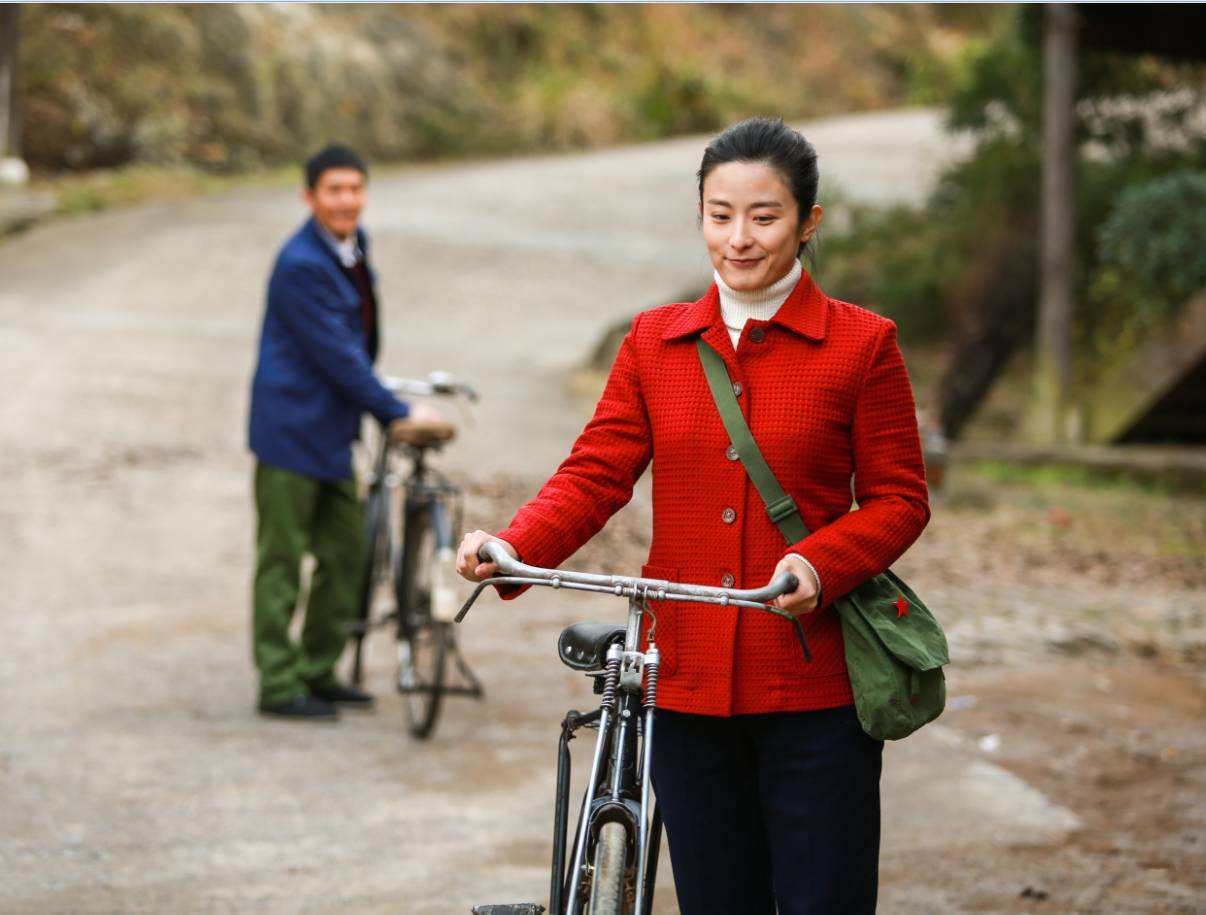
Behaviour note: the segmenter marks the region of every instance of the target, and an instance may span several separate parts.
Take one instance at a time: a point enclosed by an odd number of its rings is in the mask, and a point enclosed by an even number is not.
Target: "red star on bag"
[[[894,605],[898,611],[898,619],[908,615],[908,603],[903,595],[899,595],[897,600]]]

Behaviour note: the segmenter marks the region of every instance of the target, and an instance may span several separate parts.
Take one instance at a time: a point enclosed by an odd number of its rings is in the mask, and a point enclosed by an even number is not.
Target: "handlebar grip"
[[[513,560],[509,553],[502,547],[498,541],[487,541],[479,550],[476,557],[482,562],[491,562],[501,567],[509,565]]]
[[[773,578],[760,593],[759,599],[770,601],[782,595],[795,591],[799,586],[799,580],[794,574],[783,572]]]

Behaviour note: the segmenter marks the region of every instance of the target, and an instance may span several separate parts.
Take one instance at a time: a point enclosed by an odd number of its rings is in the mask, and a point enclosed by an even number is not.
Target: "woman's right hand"
[[[505,551],[518,561],[518,554],[515,548],[506,541],[480,530],[465,534],[459,546],[456,562],[456,571],[464,578],[472,582],[479,582],[494,575],[497,571],[497,565],[491,562],[482,562],[477,554],[487,542],[498,542]]]

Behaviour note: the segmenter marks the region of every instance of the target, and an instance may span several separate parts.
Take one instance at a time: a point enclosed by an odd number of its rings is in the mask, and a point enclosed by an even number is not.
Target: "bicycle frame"
[[[444,555],[450,568],[455,544],[452,530],[459,528],[460,490],[426,465],[427,449],[402,446],[408,451],[411,462],[411,473],[403,482],[404,492],[402,518],[403,529],[402,538],[403,555],[398,566],[400,578],[394,584],[397,603],[404,622],[405,612],[413,609],[407,606],[406,582],[414,573],[419,558],[415,553],[417,545],[415,534],[426,514],[435,539],[437,552]]]
[[[433,574],[453,575],[456,540],[454,532],[461,527],[461,490],[427,465],[425,460],[429,449],[406,445],[412,464],[412,471],[404,481],[402,555],[397,565],[399,579],[394,584],[398,616],[397,641],[404,642],[413,608],[409,603],[408,586],[422,557],[416,555],[419,544],[416,534],[425,516],[435,539],[437,561],[432,570]],[[447,650],[461,680],[460,684],[443,684],[439,687],[444,695],[480,698],[484,691],[480,681],[465,660],[450,632]],[[445,624],[450,621],[456,598],[450,582],[433,582],[430,611],[435,622]]]
[[[649,611],[642,597],[631,596],[624,645],[612,644],[607,653],[603,677],[603,690],[597,725],[598,732],[568,873],[562,874],[567,823],[555,818],[554,863],[550,896],[550,911],[560,913],[568,899],[567,915],[577,915],[580,907],[585,858],[590,837],[604,821],[617,820],[623,822],[636,853],[637,871],[635,882],[637,901],[635,915],[641,915],[645,905],[649,841],[652,821],[648,776],[653,742],[653,717],[660,657],[652,636],[645,652],[639,650],[640,625],[644,614]],[[565,786],[568,795],[569,770],[568,737],[562,743],[565,753],[559,755],[558,783]],[[643,712],[643,728],[638,728],[637,717]]]
[[[591,671],[589,675],[602,678],[602,697],[598,711],[583,715],[571,710],[563,721],[559,747],[549,911],[555,915],[580,915],[590,840],[605,822],[623,822],[635,860],[633,915],[647,915],[651,909],[661,831],[660,813],[651,802],[651,769],[660,656],[656,643],[657,619],[647,600],[678,600],[757,608],[791,620],[806,658],[811,659],[798,617],[766,602],[797,587],[794,576],[782,574],[764,588],[748,590],[725,589],[655,580],[543,569],[515,561],[495,543],[486,543],[482,558],[494,562],[503,574],[480,582],[455,619],[459,623],[488,585],[535,585],[614,594],[628,597],[628,610],[623,643],[610,643],[602,671]],[[581,727],[596,727],[598,732],[567,871],[565,864],[570,780],[569,742]],[[646,614],[650,619],[647,646],[640,650],[640,629]]]
[[[382,427],[381,440],[374,458],[372,474],[368,482],[370,496],[380,492],[383,517],[377,522],[387,527],[391,553],[401,543],[402,557],[390,556],[390,565],[395,572],[392,588],[400,623],[404,624],[406,605],[405,583],[415,567],[414,533],[418,516],[429,514],[438,550],[454,549],[453,529],[459,526],[460,490],[427,465],[428,452],[433,446],[420,447],[390,444]],[[400,489],[402,493],[400,527],[392,530],[390,509]],[[403,452],[410,463],[409,472],[403,476],[391,463],[391,456]],[[366,576],[365,588],[373,586]]]

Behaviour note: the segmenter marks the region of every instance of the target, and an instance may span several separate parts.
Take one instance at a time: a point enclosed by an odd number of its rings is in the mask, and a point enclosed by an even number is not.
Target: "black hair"
[[[349,146],[334,144],[326,147],[309,159],[305,165],[305,178],[308,188],[313,189],[317,184],[324,172],[333,168],[351,168],[357,170],[367,178],[368,170],[364,160],[353,150]]]
[[[703,188],[705,179],[716,167],[731,162],[744,162],[765,164],[779,172],[798,205],[800,223],[807,219],[817,199],[819,180],[816,149],[799,132],[789,127],[779,118],[752,117],[729,126],[707,145],[697,174],[700,204],[703,204]],[[801,254],[806,246],[800,245]]]

